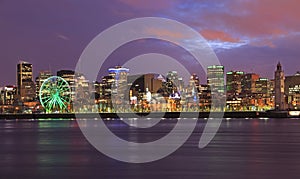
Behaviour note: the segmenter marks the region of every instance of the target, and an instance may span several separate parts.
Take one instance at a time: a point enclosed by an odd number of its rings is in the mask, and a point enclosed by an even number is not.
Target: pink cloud
[[[150,34],[154,35],[158,37],[164,37],[170,39],[170,38],[173,39],[181,39],[188,38],[186,34],[184,34],[176,32],[170,31],[171,30],[160,28],[162,29],[156,28],[147,28],[145,31],[146,34]]]
[[[233,37],[229,34],[222,31],[219,31],[206,29],[205,30],[201,30],[201,35],[202,35],[208,40],[219,40],[225,42],[240,42],[240,39],[239,38],[235,38]]]
[[[221,23],[227,29],[229,29],[238,34],[246,36],[253,37],[268,35],[275,37],[287,34],[292,31],[300,31],[300,22],[299,24],[300,11],[297,9],[300,5],[300,1],[294,0],[279,1],[269,0],[253,0],[249,1],[230,1],[230,4],[227,4],[229,11],[223,13],[207,14],[205,15],[209,23],[213,25],[213,23],[217,24]]]

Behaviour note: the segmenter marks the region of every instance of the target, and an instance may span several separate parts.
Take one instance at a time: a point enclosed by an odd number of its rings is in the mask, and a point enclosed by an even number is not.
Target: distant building
[[[190,78],[190,82],[193,82],[195,86],[197,89],[198,91],[199,89],[200,81],[198,75],[194,73],[193,73]]]
[[[255,85],[256,91],[257,94],[261,94],[263,96],[268,96],[269,94],[269,80],[266,78],[260,78],[256,81]]]
[[[38,78],[37,76],[35,80],[36,88],[36,97],[38,100],[39,96],[39,91],[41,87],[45,80],[52,76],[52,73],[49,71],[41,71],[38,76]]]
[[[125,96],[127,88],[127,77],[129,73],[129,69],[120,66],[116,66],[116,67],[108,69],[109,75],[113,77],[112,89],[111,93],[112,92],[118,100],[119,101],[125,98]]]
[[[270,90],[271,86],[270,80],[266,78],[259,78],[256,82],[256,91],[255,95],[256,99],[256,106],[257,106],[259,110],[263,109],[265,110],[270,109],[274,107],[273,104],[272,91]]]
[[[26,102],[34,101],[34,100],[36,96],[35,86],[33,81],[33,77],[32,64],[31,64],[27,62],[19,62],[21,63],[17,64],[17,93],[21,100],[21,101]]]
[[[180,87],[181,86],[182,86],[179,81],[179,77],[177,71],[169,71],[167,74],[166,78],[166,82],[165,85],[167,90],[169,94],[171,94],[175,92],[179,91]]]
[[[16,99],[17,91],[17,87],[15,86],[6,86],[1,90],[1,94],[2,100],[1,98],[2,104],[7,105],[13,105]]]
[[[214,66],[209,66],[207,69],[207,83],[210,88],[211,92],[212,95],[217,94],[223,95],[225,94],[225,90],[224,73],[224,66],[218,65],[212,65]]]
[[[209,111],[211,106],[211,92],[209,86],[205,84],[200,84],[199,86],[199,90],[198,94],[199,98],[199,109],[202,111]]]
[[[297,72],[295,75],[291,76],[286,76],[285,79],[285,91],[284,89],[285,94],[287,97],[288,107],[291,109],[300,109],[300,72]]]
[[[259,79],[259,75],[258,74],[250,73],[246,73],[248,74],[244,74],[242,78],[241,84],[242,88],[242,92],[243,96],[253,95],[251,94],[256,93],[256,83]]]
[[[157,93],[157,92],[162,86],[162,80],[156,78],[154,74],[145,74],[143,75],[138,75],[128,76],[128,85],[130,86],[130,90],[132,90],[134,94],[133,95],[137,96],[137,93],[141,92],[144,93],[146,92],[146,88],[147,89],[152,93]]]
[[[226,73],[226,80],[227,96],[237,96],[241,94],[242,90],[242,79],[244,75],[244,72],[240,71],[230,71]]]
[[[275,72],[275,109],[278,110],[284,110],[286,109],[285,105],[285,101],[284,88],[285,90],[284,81],[285,79],[284,72],[280,63],[280,61],[277,65],[277,68]]]
[[[75,73],[73,70],[59,70],[61,71],[57,71],[57,76],[58,76],[62,78],[67,81],[70,87],[71,91],[71,101],[73,102],[75,99],[76,82]]]

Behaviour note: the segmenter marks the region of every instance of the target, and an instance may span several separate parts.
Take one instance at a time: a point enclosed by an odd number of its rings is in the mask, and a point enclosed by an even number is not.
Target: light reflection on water
[[[211,143],[205,148],[201,150],[197,147],[204,126],[207,121],[201,118],[191,137],[179,150],[166,158],[155,162],[144,164],[128,164],[113,160],[103,155],[92,147],[86,140],[79,129],[76,121],[70,120],[16,121],[0,121],[0,170],[1,178],[42,178],[46,177],[84,178],[96,177],[101,178],[206,178],[298,178],[300,174],[300,119],[230,119],[224,120],[217,134]],[[128,126],[120,120],[107,120],[105,124],[118,136],[127,140],[140,142],[153,140],[165,135],[173,128],[177,121],[165,119],[155,127],[147,129],[138,129]]]

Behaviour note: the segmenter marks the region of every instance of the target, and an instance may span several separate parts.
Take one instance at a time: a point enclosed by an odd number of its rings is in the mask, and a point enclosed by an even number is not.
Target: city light
[[[298,72],[292,76],[284,76],[280,62],[278,64],[274,79],[261,78],[259,74],[238,71],[224,71],[224,66],[218,65],[213,65],[208,67],[207,80],[207,84],[200,83],[199,78],[196,73],[192,74],[189,80],[189,84],[184,84],[183,79],[177,71],[171,71],[166,74],[147,74],[139,76],[130,76],[130,69],[120,66],[107,69],[108,76],[102,77],[101,81],[89,82],[83,75],[70,70],[61,70],[57,72],[57,76],[53,76],[51,72],[47,71],[41,71],[35,81],[37,83],[33,83],[32,64],[22,61],[17,66],[17,86],[9,85],[1,88],[0,99],[1,113],[52,113],[57,112],[74,113],[73,104],[76,96],[77,103],[89,98],[88,93],[93,90],[94,101],[94,105],[86,105],[79,110],[79,112],[100,112],[98,113],[129,112],[205,112],[217,110],[225,111],[265,111],[274,109],[287,110],[295,110],[300,109],[300,100],[299,96],[300,76]],[[218,95],[218,98],[226,98],[226,105],[224,109],[211,109],[211,95]],[[75,94],[75,89],[79,89],[79,94]],[[290,115],[297,115],[298,113],[291,112]]]

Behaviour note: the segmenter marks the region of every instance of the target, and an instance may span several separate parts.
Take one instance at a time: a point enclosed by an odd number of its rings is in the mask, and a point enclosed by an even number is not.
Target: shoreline
[[[277,111],[267,112],[263,111],[259,112],[253,111],[248,112],[224,112],[223,114],[220,112],[163,112],[141,113],[75,113],[69,113],[61,114],[63,113],[40,114],[0,114],[0,120],[9,120],[20,119],[18,120],[27,119],[53,119],[57,118],[64,119],[87,118],[99,118],[99,116],[102,118],[160,118],[218,118],[221,116],[224,118],[300,118],[300,116],[289,116],[288,111]]]

